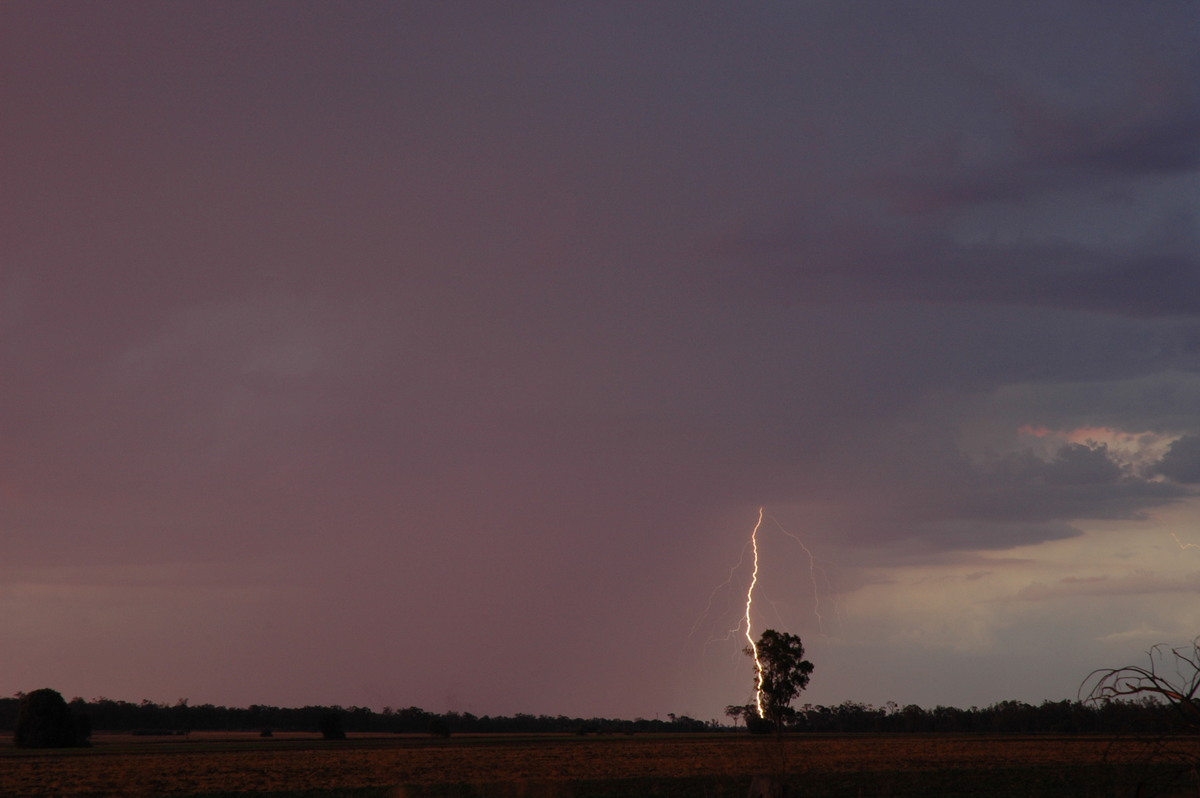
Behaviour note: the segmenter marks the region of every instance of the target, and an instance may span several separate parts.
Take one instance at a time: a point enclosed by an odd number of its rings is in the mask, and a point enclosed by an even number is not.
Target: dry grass
[[[447,741],[396,737],[358,737],[332,744],[303,735],[262,740],[252,735],[196,735],[186,740],[99,735],[92,749],[68,751],[22,751],[0,747],[0,795],[57,798],[112,796],[171,796],[237,793],[328,795],[558,795],[743,795],[753,773],[786,773],[790,784],[805,786],[804,794],[948,794],[928,791],[931,785],[994,780],[1006,774],[1014,780],[1010,792],[974,792],[970,794],[1070,795],[1079,773],[1091,773],[1116,796],[1123,788],[1105,770],[1130,778],[1129,767],[1150,763],[1156,751],[1148,742],[1089,737],[876,736],[819,736],[790,739],[783,743],[737,735],[668,737],[457,737]],[[1200,739],[1186,742],[1192,762],[1200,757]]]

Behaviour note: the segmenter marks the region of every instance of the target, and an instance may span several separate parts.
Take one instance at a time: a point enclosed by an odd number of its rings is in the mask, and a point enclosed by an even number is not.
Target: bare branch
[[[1081,690],[1091,685],[1084,700],[1094,703],[1098,703],[1135,697],[1143,697],[1164,701],[1175,709],[1185,724],[1200,729],[1200,701],[1196,698],[1200,687],[1200,636],[1188,646],[1167,649],[1161,645],[1153,646],[1148,652],[1149,666],[1132,665],[1113,669],[1097,669],[1084,680]]]

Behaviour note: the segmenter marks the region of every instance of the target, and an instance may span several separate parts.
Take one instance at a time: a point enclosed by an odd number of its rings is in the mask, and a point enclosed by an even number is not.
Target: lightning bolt
[[[1191,548],[1200,549],[1200,544],[1190,543],[1184,543],[1179,539],[1178,535],[1173,532],[1171,534],[1181,551]]]
[[[712,609],[717,593],[731,585],[735,575],[747,560],[747,549],[751,552],[752,572],[738,622],[722,637],[710,639],[706,644],[733,639],[743,635],[747,644],[744,650],[753,657],[755,665],[755,707],[760,717],[765,717],[765,677],[764,664],[754,636],[755,599],[768,601],[785,627],[786,623],[779,614],[779,607],[767,596],[756,596],[760,573],[760,551],[757,538],[768,518],[785,535],[795,541],[808,559],[808,574],[812,587],[813,599],[812,610],[822,637],[826,634],[825,619],[821,593],[823,583],[826,590],[831,590],[827,575],[813,552],[801,538],[784,527],[780,521],[765,511],[765,507],[759,507],[758,516],[748,540],[744,544],[736,564],[730,569],[726,579],[711,591],[704,611],[691,627],[689,638],[696,633]],[[840,613],[837,601],[826,596],[832,603],[833,618],[838,618]]]
[[[809,574],[813,590],[813,613],[817,620],[819,633],[823,636],[825,635],[824,622],[820,609],[820,589],[818,579],[818,569],[814,555],[801,538],[788,530],[772,515],[771,519],[782,533],[794,540],[804,552],[808,559],[809,565]],[[835,616],[838,614],[835,601]]]
[[[711,610],[716,593],[731,585],[735,573],[743,564],[745,557],[746,549],[750,547],[751,542],[747,541],[736,564],[731,568],[725,581],[715,587],[710,594],[704,613],[695,621],[689,633],[689,638],[693,636]],[[723,640],[727,641],[732,638],[738,631],[740,627],[740,622],[738,626],[728,632]]]
[[[765,676],[756,641],[753,639],[751,615],[754,591],[758,578],[759,562],[757,538],[757,534],[762,524],[764,513],[764,509],[760,506],[757,521],[752,532],[751,539],[753,554],[753,568],[751,580],[747,593],[745,608],[746,638],[755,663],[756,673],[756,681],[755,700],[757,712],[760,718],[764,718],[763,691]]]

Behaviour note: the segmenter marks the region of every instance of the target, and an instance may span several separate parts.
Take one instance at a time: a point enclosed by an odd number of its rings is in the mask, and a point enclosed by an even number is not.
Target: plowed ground
[[[309,738],[271,739],[232,736],[161,740],[100,736],[91,749],[35,751],[13,749],[0,738],[0,796],[7,798],[64,798],[112,796],[304,796],[308,798],[387,796],[570,796],[745,796],[755,775],[768,774],[788,785],[788,795],[847,796],[1067,796],[1200,795],[1193,773],[1200,756],[1200,739],[1162,741],[1126,738],[923,735],[885,736],[805,736],[783,741],[729,734],[669,737],[461,737],[444,741],[398,737],[354,738],[341,743]]]

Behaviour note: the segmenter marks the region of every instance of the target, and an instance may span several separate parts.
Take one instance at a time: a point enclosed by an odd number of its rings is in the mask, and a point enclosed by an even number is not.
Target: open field
[[[1196,795],[1196,785],[1180,762],[1200,758],[1200,739],[1177,741],[1169,753],[1154,741],[1103,737],[1057,736],[861,735],[796,737],[783,742],[740,735],[605,737],[542,736],[427,738],[353,736],[345,742],[327,742],[306,734],[277,736],[193,734],[189,737],[151,738],[98,734],[91,749],[29,751],[13,749],[9,741],[0,737],[0,794],[8,798],[72,798],[76,796],[227,796],[248,794],[316,798],[332,796],[567,796],[745,796],[754,774],[784,774],[792,795],[843,796],[1071,796]]]

